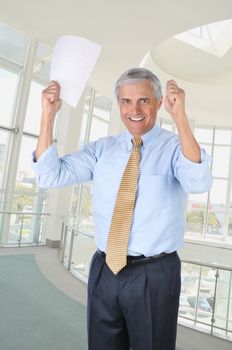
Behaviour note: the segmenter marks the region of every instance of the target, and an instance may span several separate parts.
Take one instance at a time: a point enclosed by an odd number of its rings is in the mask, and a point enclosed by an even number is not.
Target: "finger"
[[[174,103],[176,101],[178,94],[180,90],[177,85],[176,81],[172,79],[172,80],[167,81],[166,88],[167,94],[167,98],[171,101],[169,102]]]
[[[56,89],[54,90],[60,91],[60,86],[57,82],[53,81],[51,81],[47,88],[48,89]]]
[[[178,92],[179,89],[177,84],[175,80],[169,80],[167,83],[167,91],[174,92]]]
[[[59,95],[55,92],[48,91],[44,91],[43,94],[43,98],[48,101],[52,103],[58,101],[59,97]]]
[[[58,100],[60,96],[60,89],[58,84],[50,83],[48,87],[44,90],[43,91],[43,97],[47,100],[51,102],[54,102]]]
[[[48,86],[48,87],[52,86],[56,86],[57,88],[61,88],[60,87],[59,83],[53,80],[52,81],[51,80]]]
[[[53,81],[51,81],[46,90],[50,92],[57,92],[55,93],[60,94],[60,86],[57,82]]]

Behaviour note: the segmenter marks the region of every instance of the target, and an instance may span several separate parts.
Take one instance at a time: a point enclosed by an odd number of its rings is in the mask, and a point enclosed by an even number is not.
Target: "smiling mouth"
[[[146,118],[142,116],[138,116],[140,117],[129,117],[129,121],[130,120],[134,122],[139,122],[144,120]]]

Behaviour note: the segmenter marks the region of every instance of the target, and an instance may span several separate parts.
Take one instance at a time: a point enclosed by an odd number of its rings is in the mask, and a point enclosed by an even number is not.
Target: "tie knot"
[[[134,148],[139,148],[142,144],[143,142],[141,138],[137,137],[136,137],[132,139],[132,141]]]

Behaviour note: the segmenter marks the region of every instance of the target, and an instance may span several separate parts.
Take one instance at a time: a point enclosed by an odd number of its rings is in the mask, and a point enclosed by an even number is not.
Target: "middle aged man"
[[[176,252],[183,244],[184,222],[184,215],[187,193],[199,193],[209,190],[212,180],[209,168],[209,158],[203,149],[201,150],[191,131],[185,111],[185,92],[172,80],[167,82],[164,104],[167,111],[173,119],[178,131],[178,135],[162,129],[156,123],[157,112],[163,103],[160,82],[152,72],[143,68],[134,68],[124,73],[117,82],[115,89],[122,120],[128,130],[118,136],[102,138],[85,146],[83,150],[58,158],[56,148],[53,143],[52,134],[55,117],[61,105],[59,85],[54,81],[43,91],[41,129],[38,145],[34,157],[34,166],[39,186],[47,188],[74,184],[86,181],[93,180],[93,206],[96,229],[96,242],[97,250],[93,257],[90,270],[88,289],[88,336],[89,350],[166,350],[175,350],[177,319],[180,289],[180,260]]]

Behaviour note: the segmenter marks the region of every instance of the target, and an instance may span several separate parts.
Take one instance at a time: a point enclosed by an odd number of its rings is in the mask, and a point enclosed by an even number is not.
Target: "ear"
[[[158,111],[161,107],[163,102],[163,96],[161,96],[159,100],[157,102],[157,109]]]

